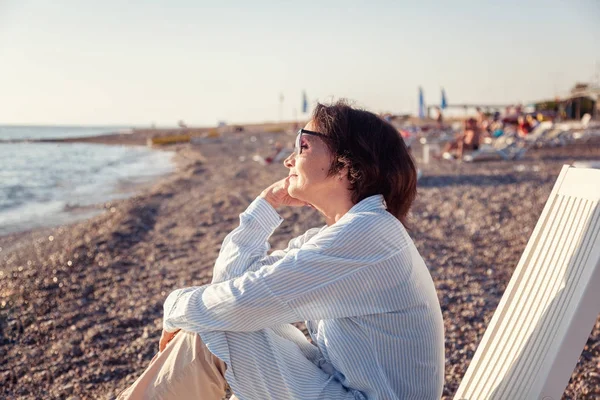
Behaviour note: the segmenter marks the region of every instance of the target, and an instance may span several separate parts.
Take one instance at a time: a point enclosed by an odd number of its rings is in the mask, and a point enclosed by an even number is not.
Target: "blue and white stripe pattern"
[[[241,400],[250,399],[439,399],[442,393],[444,373],[444,337],[442,315],[432,279],[425,264],[401,223],[386,210],[383,196],[376,195],[359,202],[334,224],[309,230],[303,235],[290,241],[287,248],[267,254],[270,248],[267,240],[282,220],[275,210],[263,199],[256,199],[240,217],[240,226],[226,236],[214,269],[213,282],[208,285],[177,290],[170,294],[164,305],[164,330],[182,329],[199,333],[210,351],[227,364],[226,378],[236,396]],[[306,320],[314,345],[292,323]]]

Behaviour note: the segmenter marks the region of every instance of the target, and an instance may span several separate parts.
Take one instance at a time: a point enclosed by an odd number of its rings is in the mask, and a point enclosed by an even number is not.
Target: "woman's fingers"
[[[289,195],[288,190],[290,183],[289,176],[274,183],[263,191],[260,195],[267,200],[273,207],[286,206],[301,206],[305,204],[303,201],[294,198]]]
[[[162,352],[166,347],[167,342],[168,344],[168,333],[163,330],[161,336],[159,343],[159,351]]]
[[[163,329],[159,343],[159,351],[161,352],[165,349],[167,345],[175,336],[180,330],[178,330],[174,332],[168,332],[164,330]]]

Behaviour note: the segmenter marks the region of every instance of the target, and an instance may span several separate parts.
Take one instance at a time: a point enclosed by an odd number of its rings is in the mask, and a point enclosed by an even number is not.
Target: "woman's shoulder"
[[[325,226],[318,227],[314,227],[307,230],[303,235],[304,240],[305,242],[309,240],[324,231],[327,227],[327,225],[323,225]]]
[[[401,223],[390,213],[384,209],[382,210],[360,212],[347,216],[331,226],[319,229],[309,242],[322,247],[336,247],[362,249],[367,248],[374,250],[382,246],[387,249],[403,247],[408,240],[406,231]]]
[[[346,229],[351,230],[356,230],[364,232],[369,232],[374,234],[397,233],[403,232],[404,228],[402,224],[398,219],[385,209],[378,209],[376,210],[367,210],[355,213],[354,213],[345,221]]]
[[[288,244],[288,248],[292,249],[293,248],[298,248],[302,246],[316,236],[327,227],[326,225],[322,227],[317,227],[311,228],[301,235],[290,240]]]

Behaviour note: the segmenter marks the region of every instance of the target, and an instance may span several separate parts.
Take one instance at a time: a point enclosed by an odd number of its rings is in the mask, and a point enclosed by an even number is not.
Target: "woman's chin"
[[[289,186],[287,192],[288,190],[288,195],[292,197],[293,198],[303,201],[305,201],[303,198],[301,191],[296,188],[297,187]]]

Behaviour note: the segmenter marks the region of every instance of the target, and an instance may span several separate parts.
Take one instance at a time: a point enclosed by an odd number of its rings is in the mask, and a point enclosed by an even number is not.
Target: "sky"
[[[470,103],[512,104],[545,99],[567,93],[574,83],[600,78],[600,0],[510,0],[499,2],[475,0],[432,1],[396,0],[345,1],[309,0],[300,1],[106,0],[0,0],[0,124],[40,124],[172,126],[182,119],[189,125],[214,125],[220,121],[235,123],[286,120],[307,117],[301,113],[302,94],[305,90],[310,104],[345,97],[374,112],[417,113],[418,87],[422,85],[427,104],[439,104],[441,87],[445,89],[449,104]]]

